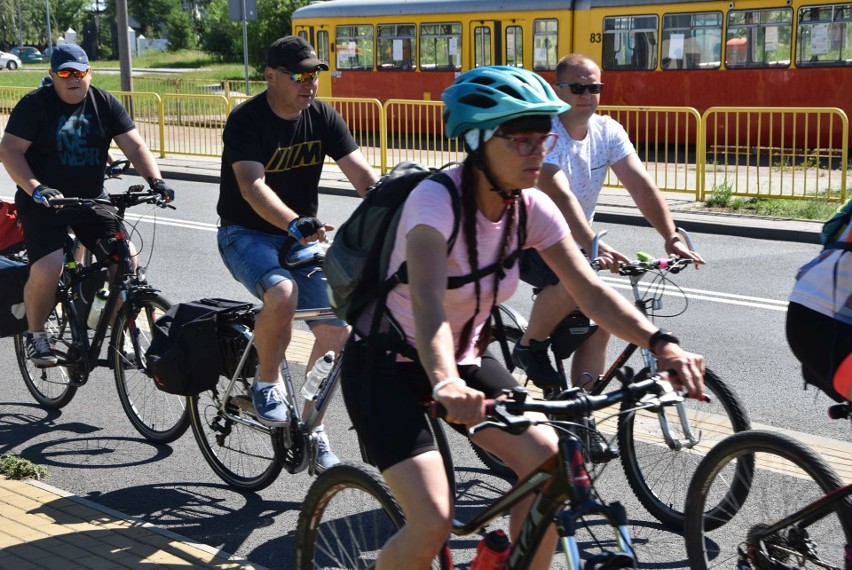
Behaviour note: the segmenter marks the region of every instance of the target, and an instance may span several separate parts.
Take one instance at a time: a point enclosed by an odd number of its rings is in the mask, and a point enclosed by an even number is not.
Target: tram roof
[[[637,4],[637,0],[456,0],[326,0],[313,2],[296,10],[293,15],[294,18],[306,18],[327,17],[333,15],[354,17],[464,13],[488,11],[502,12],[507,11],[536,11],[573,9],[578,10],[586,10],[603,7],[632,6]],[[703,0],[657,0],[647,4],[684,4]]]

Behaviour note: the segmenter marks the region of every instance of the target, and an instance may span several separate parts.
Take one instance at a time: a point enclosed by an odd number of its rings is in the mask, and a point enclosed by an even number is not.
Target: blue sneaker
[[[313,431],[317,436],[317,448],[316,471],[319,475],[328,469],[341,462],[331,449],[329,439],[322,426]]]
[[[290,420],[290,416],[283,389],[283,385],[279,383],[259,390],[256,382],[253,389],[253,395],[252,399],[258,421],[270,427],[285,427],[289,425]]]

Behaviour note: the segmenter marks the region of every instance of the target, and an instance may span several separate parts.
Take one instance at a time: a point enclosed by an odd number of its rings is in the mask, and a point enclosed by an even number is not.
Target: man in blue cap
[[[100,259],[110,254],[109,245],[115,242],[116,233],[125,231],[109,208],[99,206],[93,209],[64,209],[52,207],[50,200],[65,196],[92,198],[104,195],[103,181],[109,146],[114,141],[140,174],[147,179],[151,187],[171,201],[175,193],[162,179],[157,163],[122,104],[112,95],[91,85],[92,72],[86,52],[76,44],[64,44],[55,48],[51,55],[50,77],[53,83],[26,94],[12,110],[0,145],[0,159],[17,186],[15,201],[24,231],[30,271],[24,294],[28,325],[26,336],[27,355],[36,366],[56,366],[57,359],[43,326],[55,303],[55,290],[63,265],[63,246],[70,226],[82,243]]]

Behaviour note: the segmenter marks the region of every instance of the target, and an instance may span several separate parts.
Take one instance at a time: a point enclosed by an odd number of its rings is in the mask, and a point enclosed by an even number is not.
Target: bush
[[[34,464],[28,460],[9,454],[0,455],[0,474],[10,479],[20,480],[32,478],[38,480],[47,478],[47,470],[42,466]]]

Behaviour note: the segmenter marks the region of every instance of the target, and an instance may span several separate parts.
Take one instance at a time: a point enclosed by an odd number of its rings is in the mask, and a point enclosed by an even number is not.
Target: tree
[[[198,41],[197,34],[193,24],[192,18],[189,13],[182,11],[175,11],[168,15],[166,19],[166,25],[168,33],[169,47],[170,50],[176,50],[193,48],[197,47]]]
[[[175,12],[182,12],[182,7],[181,0],[128,0],[128,11],[139,23],[143,33],[147,38],[160,37],[163,26],[171,15]]]

